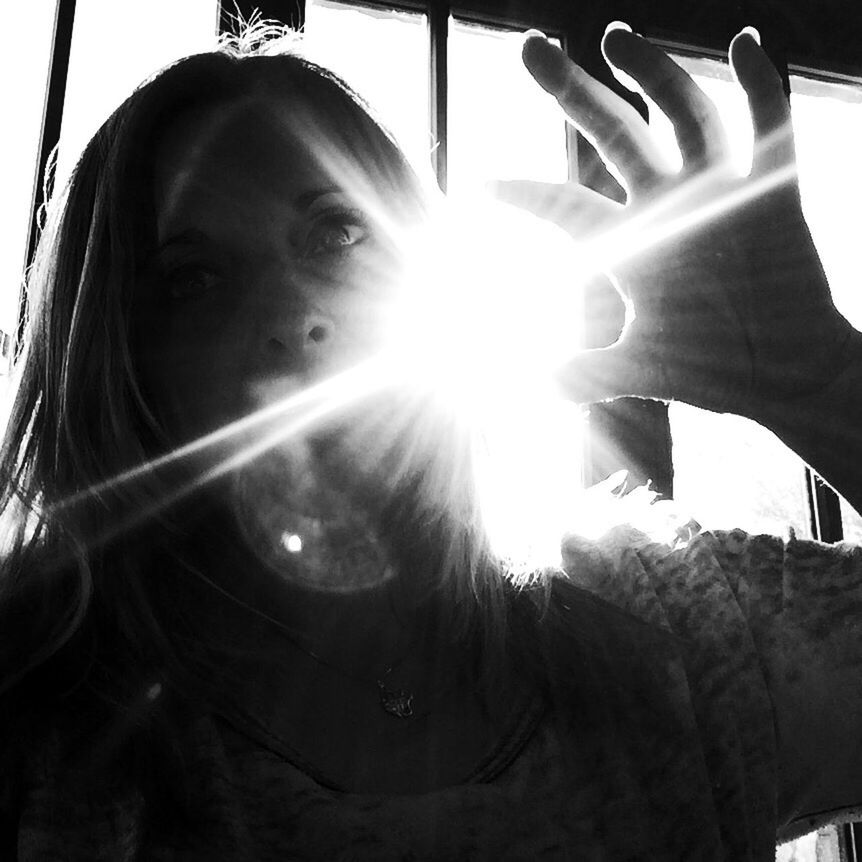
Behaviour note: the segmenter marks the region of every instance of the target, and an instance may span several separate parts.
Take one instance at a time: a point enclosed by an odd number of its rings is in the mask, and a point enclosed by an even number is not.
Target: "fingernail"
[[[537,29],[531,28],[526,31],[523,36],[524,40],[528,38],[536,37],[541,38],[547,41],[547,36],[541,31]]]
[[[748,35],[759,45],[761,45],[761,37],[759,31],[754,27],[749,25],[743,28],[739,33]]]
[[[605,35],[615,30],[624,30],[632,33],[632,28],[626,23],[618,20],[614,20],[608,24],[605,30]]]

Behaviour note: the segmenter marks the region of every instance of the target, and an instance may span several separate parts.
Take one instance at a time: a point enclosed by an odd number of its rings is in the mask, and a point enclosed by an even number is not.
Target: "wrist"
[[[820,373],[812,375],[811,379],[800,384],[793,396],[772,390],[761,391],[747,403],[740,413],[773,430],[785,427],[788,422],[797,422],[807,417],[813,422],[824,422],[856,414],[862,419],[862,334],[848,323],[844,329],[836,335],[834,341],[836,345],[829,353],[829,360]]]

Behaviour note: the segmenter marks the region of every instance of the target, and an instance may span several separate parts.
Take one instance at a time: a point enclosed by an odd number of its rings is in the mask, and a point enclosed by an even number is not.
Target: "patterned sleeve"
[[[653,541],[629,528],[617,528],[595,545],[572,539],[564,549],[564,564],[572,579],[630,613],[673,632],[684,646],[686,672],[704,748],[718,793],[732,794],[730,785],[744,783],[747,776],[773,774],[776,824],[780,840],[786,840],[829,822],[862,814],[862,548],[845,543],[832,545],[731,531],[700,534],[675,549]]]
[[[779,807],[782,838],[804,833],[827,821],[859,816],[862,803],[862,548],[846,543],[831,545],[792,539],[786,543],[768,536],[752,537],[738,531],[705,536],[748,622],[764,672],[775,715],[779,763]]]

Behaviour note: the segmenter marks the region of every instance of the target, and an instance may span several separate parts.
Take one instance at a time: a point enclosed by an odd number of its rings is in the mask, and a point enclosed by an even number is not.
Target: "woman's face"
[[[184,442],[214,430],[326,378],[372,353],[380,340],[384,308],[395,280],[393,260],[365,201],[343,180],[357,174],[348,154],[333,152],[309,113],[275,101],[244,103],[184,115],[169,128],[157,151],[155,184],[158,248],[148,268],[148,293],[154,313],[148,317],[142,344],[148,386],[173,434]]]
[[[273,101],[233,105],[185,115],[171,126],[156,155],[157,248],[144,286],[149,300],[139,335],[146,385],[171,433],[178,443],[190,442],[286,400],[371,356],[381,344],[383,326],[398,278],[391,242],[378,226],[381,207],[356,156],[336,150],[310,111]],[[369,403],[336,426],[329,418],[290,434],[277,425],[272,444],[273,420],[250,433],[222,435],[212,463],[232,465],[227,495],[219,496],[233,511],[249,546],[288,578],[320,589],[351,590],[376,585],[390,573],[389,553],[378,529],[386,502],[377,447],[357,417],[372,412]]]

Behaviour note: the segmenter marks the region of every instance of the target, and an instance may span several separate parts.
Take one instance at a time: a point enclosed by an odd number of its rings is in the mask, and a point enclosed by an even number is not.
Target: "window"
[[[448,114],[448,191],[474,191],[490,180],[524,178],[560,182],[568,178],[565,125],[553,98],[538,90],[518,61],[522,31],[471,23],[450,17],[448,28],[447,98]],[[303,49],[309,56],[339,73],[376,109],[418,169],[425,170],[430,164],[436,142],[430,128],[428,16],[419,12],[373,8],[329,0],[311,0],[307,3]]]
[[[565,129],[553,100],[534,86],[516,59],[523,26],[508,28],[451,15],[447,20],[447,61],[435,81],[428,81],[433,39],[429,39],[429,14],[418,7],[401,9],[328,0],[309,0],[305,6],[305,51],[341,74],[376,108],[419,168],[427,167],[437,144],[447,149],[449,189],[454,193],[470,192],[490,179],[519,177],[562,182],[571,171]],[[10,94],[22,103],[17,114],[22,133],[11,139],[17,150],[7,162],[3,217],[6,236],[0,264],[9,288],[0,294],[0,345],[13,328],[18,308],[17,284],[26,241],[25,203],[33,193],[39,121],[39,97],[48,75],[54,14],[66,6],[75,10],[62,108],[57,169],[57,182],[64,182],[86,140],[128,91],[151,71],[184,54],[205,48],[212,42],[219,6],[217,0],[195,0],[178,7],[167,0],[117,5],[105,0],[78,0],[76,4],[42,2],[27,16],[30,50],[3,59],[25,84]],[[800,535],[811,535],[810,488],[800,461],[767,432],[744,419],[708,414],[682,404],[670,408],[676,499],[705,524],[773,531],[792,526]],[[801,69],[790,76],[804,203],[840,308],[858,327],[862,322],[852,251],[855,219],[835,211],[833,190],[844,182],[859,182],[862,168],[853,148],[862,135],[862,87],[852,78],[833,79]],[[724,60],[686,50],[675,55],[718,105],[734,141],[741,170],[751,154],[747,107]],[[434,90],[447,106],[448,133],[436,142],[430,120]],[[653,124],[671,153],[675,151],[670,125],[653,109]],[[843,503],[841,511],[849,536],[862,537],[862,521]],[[821,157],[827,136],[831,158]],[[116,37],[134,31],[134,39]]]

